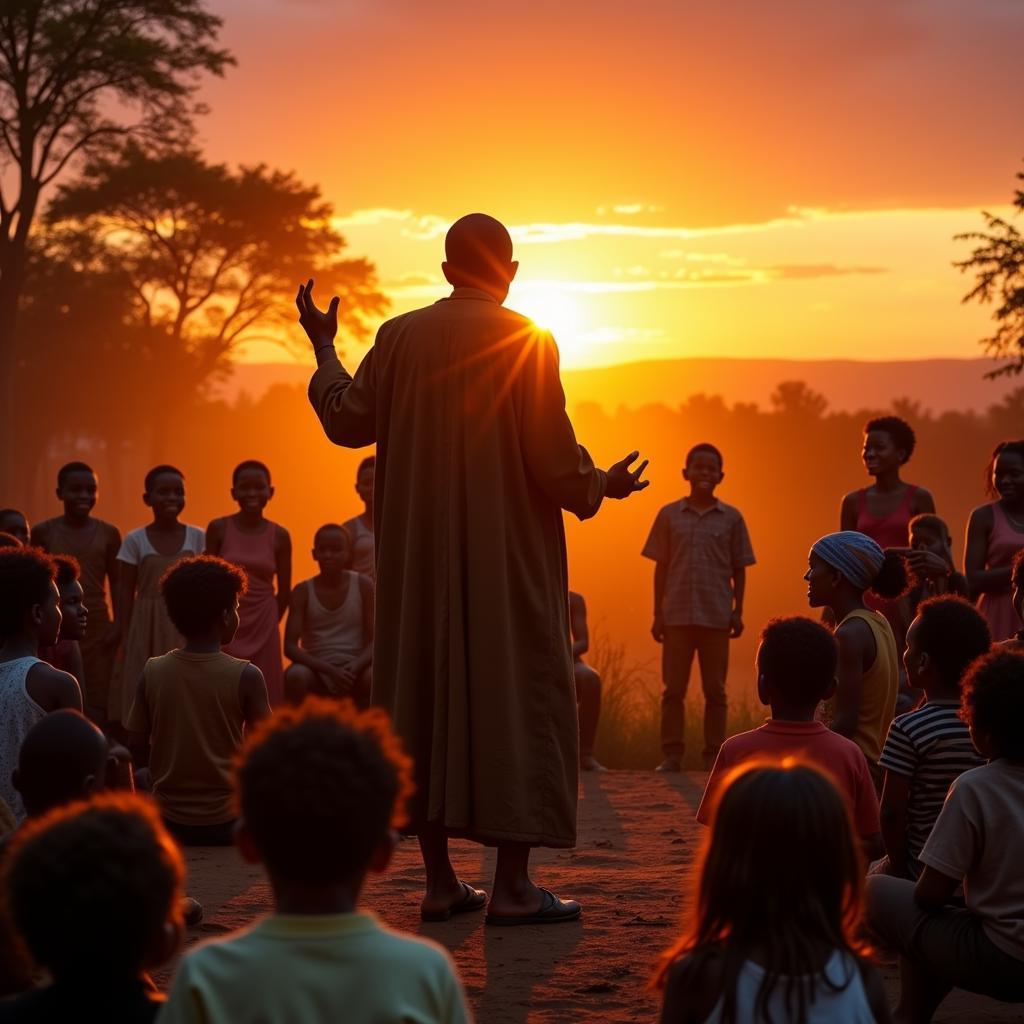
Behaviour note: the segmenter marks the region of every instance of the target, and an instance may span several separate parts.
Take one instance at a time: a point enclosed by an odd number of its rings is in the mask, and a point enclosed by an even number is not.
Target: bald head
[[[21,795],[28,815],[34,816],[61,805],[87,796],[104,785],[109,748],[105,735],[84,716],[74,710],[62,709],[47,715],[28,731],[20,749],[17,769],[13,781]]]
[[[467,286],[485,290],[503,300],[519,264],[512,260],[512,241],[509,232],[501,222],[486,214],[474,213],[462,217],[453,224],[446,235],[445,246],[446,261],[443,265],[445,276],[454,287]]]

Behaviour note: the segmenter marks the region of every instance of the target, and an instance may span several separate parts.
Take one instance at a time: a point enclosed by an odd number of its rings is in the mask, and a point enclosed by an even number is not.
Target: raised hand
[[[648,465],[648,460],[644,460],[634,472],[629,468],[639,456],[639,451],[634,451],[626,457],[612,466],[607,472],[606,496],[617,499],[623,499],[636,492],[645,489],[650,482],[639,480]]]
[[[299,314],[299,322],[316,350],[333,346],[338,327],[337,314],[340,300],[338,296],[333,297],[326,312],[317,308],[312,297],[313,280],[309,279],[305,285],[299,285],[295,301]]]

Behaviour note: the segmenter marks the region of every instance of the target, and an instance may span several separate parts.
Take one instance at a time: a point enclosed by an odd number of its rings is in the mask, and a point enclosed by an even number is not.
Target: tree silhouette
[[[973,271],[976,285],[963,297],[963,302],[976,301],[983,304],[994,304],[992,318],[997,324],[995,333],[980,342],[992,358],[1009,360],[986,376],[993,377],[1010,374],[1020,374],[1024,369],[1024,237],[1012,223],[982,210],[988,231],[958,234],[954,239],[978,243],[968,259],[953,264],[963,272]],[[1018,214],[1024,213],[1024,190],[1016,189],[1014,205]],[[1024,181],[1024,173],[1017,173],[1018,180]]]
[[[829,403],[826,397],[810,388],[804,381],[785,381],[779,383],[770,396],[770,402],[774,410],[780,414],[809,419],[820,419],[826,412]]]
[[[11,437],[17,414],[14,399],[18,392],[15,323],[28,260],[28,242],[44,189],[75,161],[136,133],[166,140],[186,134],[197,108],[191,102],[200,72],[222,74],[233,58],[214,44],[222,20],[204,9],[203,0],[5,0],[0,7],[0,355],[0,435]],[[12,465],[8,456],[16,446],[0,446],[0,491],[11,480]]]

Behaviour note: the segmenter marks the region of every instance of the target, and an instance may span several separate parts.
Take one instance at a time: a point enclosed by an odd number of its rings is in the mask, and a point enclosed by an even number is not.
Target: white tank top
[[[875,1018],[870,1008],[859,967],[850,956],[837,950],[829,958],[822,973],[833,985],[828,985],[820,975],[816,980],[815,997],[807,1012],[807,1024],[875,1024]],[[748,959],[741,968],[736,985],[736,1024],[763,1024],[765,1018],[760,1015],[755,1016],[758,994],[766,972],[762,967]],[[773,1021],[781,1022],[789,1019],[786,1007],[786,978],[781,976],[768,1001],[767,1007]],[[720,1024],[722,1013],[722,1001],[720,1001],[706,1020],[706,1024]],[[844,986],[838,990],[831,986]]]
[[[303,631],[300,640],[302,647],[311,654],[332,664],[355,657],[362,651],[364,634],[363,609],[359,573],[348,571],[347,575],[349,582],[345,600],[339,608],[332,610],[325,607],[317,596],[313,580],[306,581],[307,597],[307,608]]]
[[[22,743],[29,730],[46,715],[46,711],[29,696],[25,685],[28,671],[41,660],[30,655],[0,664],[0,797],[7,805],[19,823],[26,815],[20,795],[14,787],[12,780],[12,773],[16,767]]]

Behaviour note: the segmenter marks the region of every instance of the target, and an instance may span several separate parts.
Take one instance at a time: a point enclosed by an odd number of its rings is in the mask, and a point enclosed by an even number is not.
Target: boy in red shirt
[[[838,652],[834,636],[821,625],[805,617],[771,619],[761,634],[757,656],[758,696],[762,703],[771,707],[772,715],[761,727],[728,738],[723,744],[709,776],[697,816],[699,823],[708,825],[719,784],[733,767],[749,759],[796,757],[813,763],[830,774],[849,804],[855,827],[869,856],[881,856],[882,848],[877,797],[863,753],[857,745],[813,718],[819,703],[835,693]]]

